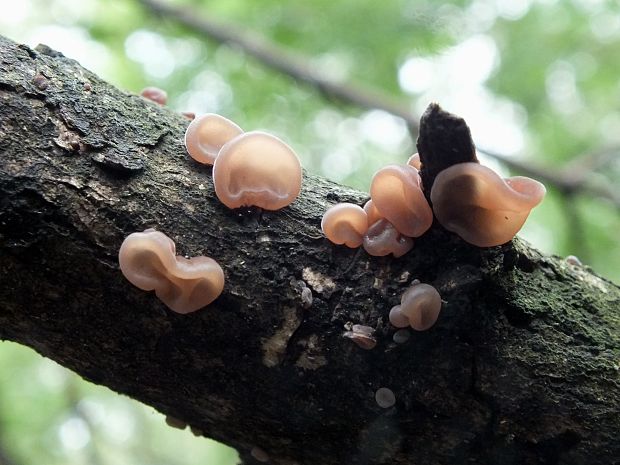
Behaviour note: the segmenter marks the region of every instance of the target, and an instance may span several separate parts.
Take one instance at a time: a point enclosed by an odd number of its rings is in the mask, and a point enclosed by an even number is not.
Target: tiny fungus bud
[[[381,219],[369,227],[363,238],[363,246],[367,253],[373,256],[384,256],[392,254],[396,257],[400,257],[408,252],[412,249],[414,244],[412,238],[402,235],[387,219]]]
[[[457,234],[466,241],[479,247],[488,247],[503,244],[511,240],[521,228],[532,209],[542,201],[546,191],[542,184],[532,179],[520,176],[503,179],[491,169],[477,163],[466,162],[454,165],[442,171],[436,176],[431,192],[434,213],[440,223],[447,229]]]
[[[565,258],[565,262],[570,265],[577,266],[582,266],[582,263],[579,258],[573,255],[570,255]]]
[[[269,455],[262,449],[256,446],[255,446],[251,449],[250,453],[254,459],[260,462],[268,462],[269,460]]]
[[[372,350],[376,345],[376,340],[374,336],[374,329],[371,327],[363,325],[356,325],[358,324],[352,326],[351,330],[343,333],[343,337],[351,339],[354,342],[360,347],[366,350]]]
[[[410,331],[407,329],[398,329],[393,335],[393,341],[398,344],[403,344],[409,340],[410,336]]]
[[[421,163],[420,156],[418,153],[414,153],[408,160],[406,164],[415,168],[419,171],[421,168]]]
[[[181,112],[182,115],[191,121],[195,119],[195,117],[196,117],[194,112]]]
[[[392,325],[397,328],[405,328],[410,325],[409,320],[406,316],[402,313],[400,305],[396,305],[390,310],[389,315],[389,320]]]
[[[33,78],[33,82],[36,87],[40,90],[46,90],[49,85],[49,81],[47,77],[40,73],[39,73]]]
[[[171,427],[182,430],[186,428],[188,425],[187,423],[177,418],[170,416],[166,416],[165,419],[166,424]]]
[[[366,234],[368,227],[367,215],[364,209],[355,204],[347,203],[339,203],[329,208],[323,216],[321,223],[321,228],[327,239],[336,244],[343,244],[349,247],[354,248],[361,246],[363,242],[363,236]]]
[[[376,172],[371,182],[370,193],[373,204],[382,216],[388,220],[401,234],[410,237],[419,237],[430,228],[433,220],[433,215],[430,207],[420,187],[420,178],[416,169],[408,165],[389,165]]]
[[[387,388],[383,387],[377,390],[375,394],[375,399],[380,408],[389,408],[393,406],[396,402],[396,398],[392,390]]]
[[[278,210],[292,203],[300,193],[302,180],[301,164],[295,152],[285,143],[273,135],[258,131],[241,134],[225,144],[220,150],[213,167],[213,181],[216,194],[221,202],[231,209],[247,206],[255,206],[268,210]]]
[[[167,100],[167,93],[163,90],[159,88],[155,87],[146,87],[141,91],[140,95],[145,98],[154,102],[162,106],[166,104]]]
[[[409,325],[414,329],[418,331],[423,331],[428,329],[434,325],[438,318],[441,309],[442,303],[440,295],[433,286],[426,284],[414,284],[405,291],[401,298],[400,312],[409,319]],[[393,318],[390,318],[391,323]]]
[[[185,135],[185,146],[190,156],[195,160],[200,163],[213,165],[217,156],[222,146],[237,136],[243,133],[242,129],[232,121],[222,116],[212,113],[207,113],[196,118],[191,122],[187,128]]]
[[[197,310],[207,305],[217,298],[223,290],[224,282],[223,270],[215,260],[202,256],[186,258],[175,255],[175,244],[167,235],[149,228],[141,233],[130,234],[122,243],[119,253],[119,262],[122,273],[133,285],[143,290],[149,291],[154,290],[158,298],[172,310],[178,313],[189,313]]]

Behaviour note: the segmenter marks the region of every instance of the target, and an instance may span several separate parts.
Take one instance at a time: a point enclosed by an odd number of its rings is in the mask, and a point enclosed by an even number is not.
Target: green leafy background
[[[620,176],[620,65],[620,2],[608,0],[485,0],[442,2],[418,0],[316,0],[312,1],[168,0],[195,9],[200,15],[261,35],[287,49],[307,57],[313,68],[336,80],[381,90],[419,116],[431,100],[468,119],[477,145],[568,176],[586,176],[589,181],[617,193]],[[387,163],[404,162],[415,149],[404,123],[386,113],[327,101],[316,91],[267,68],[235,48],[213,42],[178,25],[174,20],[153,16],[135,0],[0,0],[0,33],[33,47],[42,42],[77,60],[127,92],[137,93],[148,84],[168,90],[169,106],[180,111],[217,112],[234,120],[245,129],[264,129],[285,139],[297,151],[307,170],[366,191],[373,172]],[[12,464],[236,464],[236,452],[210,441],[167,426],[160,414],[133,401],[82,381],[74,374],[20,346],[7,342],[0,343],[0,460]],[[620,214],[609,201],[586,195],[561,196],[551,185],[545,202],[535,210],[521,235],[546,253],[577,256],[602,276],[620,281]],[[485,157],[483,161],[508,176],[509,170]]]

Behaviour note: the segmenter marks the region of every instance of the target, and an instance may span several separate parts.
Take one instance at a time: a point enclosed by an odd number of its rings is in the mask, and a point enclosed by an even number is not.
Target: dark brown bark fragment
[[[249,452],[255,445],[266,452],[273,464],[611,464],[620,456],[619,428],[620,289],[590,271],[541,254],[517,240],[500,247],[479,250],[436,226],[417,241],[414,250],[401,259],[377,258],[327,242],[320,233],[320,219],[327,206],[341,200],[361,204],[366,195],[307,174],[302,195],[292,206],[277,212],[230,211],[215,199],[209,170],[186,156],[181,137],[188,122],[183,116],[112,87],[61,54],[32,50],[0,38],[0,338],[24,343],[91,380],[146,403],[239,450],[245,463],[255,463]],[[179,254],[209,254],[222,264],[227,278],[224,294],[208,308],[186,316],[169,312],[153,295],[131,287],[118,270],[116,253],[125,235],[153,226],[174,238]],[[395,345],[386,315],[414,277],[437,287],[445,303],[436,327]],[[366,351],[342,334],[351,322],[375,328],[376,348]],[[396,404],[387,410],[377,406],[373,393],[383,386],[396,394]],[[116,163],[100,163],[98,153],[111,160],[141,164],[142,170],[118,171]],[[50,81],[42,90],[38,74]]]
[[[442,170],[455,164],[466,162],[478,162],[475,148],[469,128],[463,119],[444,110],[436,103],[431,103],[421,117],[417,142],[417,147],[421,163],[420,175],[426,196],[430,199],[430,192],[435,178]]]

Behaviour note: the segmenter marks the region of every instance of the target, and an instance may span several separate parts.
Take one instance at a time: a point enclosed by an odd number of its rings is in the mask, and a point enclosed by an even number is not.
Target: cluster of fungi
[[[492,170],[478,163],[470,133],[463,120],[443,112],[437,104],[431,104],[422,118],[418,147],[421,155],[415,154],[403,165],[392,164],[381,169],[372,177],[370,199],[363,207],[349,203],[336,204],[325,212],[321,224],[325,236],[334,243],[354,248],[362,246],[369,255],[402,257],[413,248],[413,240],[430,230],[435,217],[440,225],[477,247],[491,247],[509,242],[521,228],[532,209],[542,201],[546,190],[541,183],[526,177],[502,178]],[[190,156],[199,163],[213,166],[213,181],[216,197],[230,209],[255,206],[265,210],[278,210],[291,204],[300,193],[302,180],[301,164],[296,154],[285,142],[265,132],[245,132],[235,123],[220,115],[210,113],[191,120],[185,135],[185,145]],[[172,310],[179,313],[193,312],[209,304],[219,296],[224,286],[224,273],[215,260],[202,256],[187,258],[175,256],[175,243],[161,232],[148,229],[143,232],[130,234],[122,244],[119,254],[120,268],[130,282],[141,289],[153,291]],[[389,319],[395,328],[410,327],[419,331],[427,330],[436,322],[442,306],[440,295],[433,286],[415,280],[401,297],[401,303],[390,310]],[[428,140],[433,137],[432,119],[440,116],[455,126],[462,134],[460,147],[440,147],[445,142],[434,143],[430,150]],[[165,96],[150,88],[142,94],[161,105],[165,104]],[[354,330],[352,340],[369,341],[369,335]],[[433,157],[433,151],[442,150],[452,153],[452,157]],[[375,344],[358,344],[370,349]],[[437,164],[437,159],[443,159],[443,166]]]

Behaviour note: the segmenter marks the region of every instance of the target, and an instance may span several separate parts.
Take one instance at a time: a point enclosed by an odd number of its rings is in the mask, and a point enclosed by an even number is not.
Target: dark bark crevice
[[[518,239],[500,247],[479,250],[436,225],[416,242],[414,250],[401,259],[379,258],[328,243],[320,233],[320,218],[327,207],[340,200],[362,204],[367,195],[306,173],[301,198],[280,212],[228,211],[214,196],[210,171],[188,159],[182,144],[186,118],[114,88],[60,53],[34,51],[0,38],[0,337],[27,345],[91,380],[146,403],[239,450],[245,463],[255,463],[248,452],[256,445],[268,453],[273,464],[466,464],[610,464],[620,456],[619,440],[620,289],[591,271],[541,254]],[[222,296],[206,309],[186,316],[169,312],[153,295],[132,287],[120,274],[116,256],[124,236],[152,226],[174,238],[179,254],[213,256],[225,269],[226,283]],[[437,326],[397,346],[386,315],[414,277],[437,287],[445,303]],[[376,329],[377,347],[367,352],[342,335],[348,323],[365,324]],[[383,410],[374,402],[374,391],[386,386],[396,394],[396,406]],[[301,297],[304,286],[312,292],[312,305]]]

